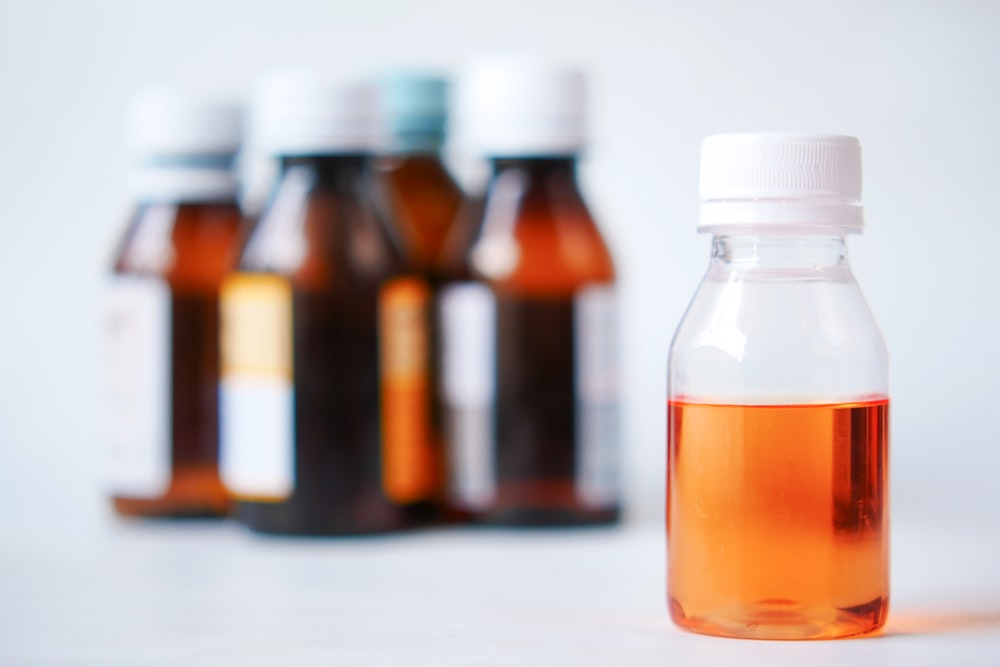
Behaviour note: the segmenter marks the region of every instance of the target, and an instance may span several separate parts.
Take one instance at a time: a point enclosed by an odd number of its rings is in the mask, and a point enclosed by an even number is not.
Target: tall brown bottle
[[[383,78],[379,84],[380,114],[383,125],[382,151],[376,163],[378,189],[388,210],[388,217],[397,232],[405,258],[426,279],[431,290],[431,302],[435,301],[440,281],[438,259],[463,199],[462,191],[445,166],[441,153],[445,138],[447,107],[447,84],[445,80],[428,76],[400,72]],[[434,492],[435,505],[427,519],[439,518],[445,502],[442,484],[444,459],[439,410],[432,409],[430,431],[435,478],[440,481]],[[438,394],[437,351],[435,344],[428,347],[429,386],[432,398]],[[435,320],[432,316],[428,319],[430,342],[436,339]]]
[[[136,99],[130,115],[130,144],[138,163],[133,179],[137,208],[117,252],[107,293],[103,337],[104,412],[102,441],[107,455],[108,481],[115,509],[121,514],[140,516],[195,516],[224,514],[229,504],[218,473],[218,300],[220,284],[234,252],[240,219],[232,161],[240,140],[240,112],[235,106],[202,100],[172,88],[150,88]]]
[[[269,77],[261,87],[256,109],[263,145],[280,158],[281,170],[274,193],[242,251],[239,270],[225,282],[222,307],[223,472],[226,485],[235,498],[237,518],[254,531],[290,534],[344,534],[393,530],[410,524],[437,484],[429,432],[429,396],[427,374],[427,284],[404,263],[372,193],[370,167],[374,117],[374,94],[368,87],[331,84],[307,73],[286,72]]]
[[[442,404],[448,447],[450,501],[455,508],[496,523],[557,525],[614,522],[619,516],[617,448],[618,440],[617,321],[613,261],[578,189],[575,158],[583,143],[583,78],[579,72],[549,67],[538,62],[498,60],[474,68],[464,84],[469,136],[492,161],[492,176],[483,200],[466,208],[468,224],[456,228],[441,263],[448,280],[438,304],[442,347]]]

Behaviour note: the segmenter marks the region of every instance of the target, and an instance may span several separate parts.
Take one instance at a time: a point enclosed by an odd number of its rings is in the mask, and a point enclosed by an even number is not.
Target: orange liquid
[[[885,623],[888,601],[888,496],[887,481],[888,399],[835,405],[751,406],[701,404],[673,401],[669,402],[667,525],[669,562],[668,591],[672,619],[683,628],[711,635],[766,639],[836,638],[876,631]]]

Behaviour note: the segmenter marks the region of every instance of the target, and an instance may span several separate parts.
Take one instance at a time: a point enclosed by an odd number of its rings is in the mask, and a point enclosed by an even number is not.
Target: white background
[[[6,665],[426,664],[430,665],[901,664],[998,664],[1000,582],[1000,423],[993,414],[998,379],[996,259],[989,253],[1000,247],[997,198],[1000,167],[1000,3],[959,1],[689,2],[499,0],[214,1],[0,0],[0,662]],[[402,64],[453,70],[473,55],[499,49],[520,49],[580,62],[593,75],[592,144],[584,169],[585,189],[617,257],[625,297],[627,486],[635,527],[625,530],[532,533],[444,530],[366,540],[299,541],[253,538],[236,526],[114,521],[99,488],[96,454],[97,314],[101,282],[127,214],[121,116],[130,92],[148,80],[169,79],[242,93],[264,66],[304,63],[351,77]],[[663,505],[666,353],[672,333],[708,261],[709,239],[696,235],[698,148],[704,134],[738,130],[797,130],[855,134],[863,143],[867,232],[851,241],[853,266],[885,333],[892,359],[893,611],[883,640],[813,644],[730,642],[683,634],[669,625],[663,594]],[[464,175],[474,171],[469,156],[454,153]]]
[[[109,516],[97,482],[95,411],[97,307],[102,277],[127,214],[121,116],[127,97],[143,81],[169,79],[243,93],[258,72],[269,65],[307,63],[343,75],[364,75],[391,65],[427,66],[452,71],[476,53],[517,48],[578,62],[592,74],[592,144],[584,169],[585,188],[618,260],[625,297],[626,405],[626,479],[634,518],[659,521],[663,499],[665,359],[670,337],[708,261],[709,238],[696,235],[698,152],[704,134],[740,130],[795,130],[855,134],[863,144],[867,230],[850,242],[856,273],[886,336],[892,360],[892,483],[895,517],[904,520],[965,517],[992,531],[1000,522],[1000,422],[996,418],[998,305],[995,250],[1000,246],[997,197],[1000,172],[1000,2],[717,2],[677,3],[631,0],[592,2],[497,1],[207,1],[135,2],[92,1],[0,3],[0,530],[70,530],[83,535]]]

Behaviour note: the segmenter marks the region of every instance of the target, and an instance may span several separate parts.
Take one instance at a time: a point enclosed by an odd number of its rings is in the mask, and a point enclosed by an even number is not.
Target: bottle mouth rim
[[[236,176],[230,168],[210,165],[159,164],[161,165],[144,165],[133,170],[128,179],[128,189],[133,199],[144,201],[199,201],[234,198],[239,193],[239,183]]]
[[[721,199],[703,201],[700,211],[698,231],[702,232],[728,228],[746,228],[750,227],[764,231],[770,230],[785,231],[792,229],[799,231],[815,230],[821,232],[836,230],[846,233],[859,233],[864,229],[863,209],[859,201],[839,199],[812,199],[806,200],[784,199]]]

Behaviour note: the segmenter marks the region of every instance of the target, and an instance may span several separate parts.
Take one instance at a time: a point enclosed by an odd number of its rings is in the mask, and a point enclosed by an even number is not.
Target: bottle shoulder
[[[240,210],[235,201],[168,203],[149,203],[140,205],[134,210],[113,262],[113,270],[116,274],[153,276],[162,277],[176,288],[206,289],[216,287],[234,260],[242,218]]]
[[[428,158],[389,158],[378,161],[374,172],[376,193],[385,207],[387,216],[395,231],[407,259],[423,270],[431,271],[441,254],[447,238],[455,224],[464,194],[441,161]]]
[[[498,289],[535,293],[566,293],[588,283],[612,282],[615,278],[614,262],[601,233],[575,183],[564,179],[545,179],[513,171],[500,174],[493,179],[478,211],[477,233],[473,235],[464,251],[464,259],[470,274],[494,284]]]
[[[784,400],[790,397],[843,399],[886,395],[888,390],[888,356],[882,334],[857,282],[845,266],[825,276],[807,275],[724,276],[710,269],[695,293],[671,343],[669,359],[671,396],[716,400]]]
[[[269,272],[286,276],[300,288],[323,290],[338,285],[349,285],[382,280],[407,270],[398,248],[375,201],[366,174],[361,171],[343,174],[341,178],[319,180],[314,171],[289,169],[279,181],[269,203],[262,212],[244,246],[239,263],[240,271]]]
[[[459,185],[441,159],[436,156],[389,156],[378,158],[374,162],[375,172],[395,187],[406,189],[416,189],[429,184],[436,189],[456,194],[461,192]]]

